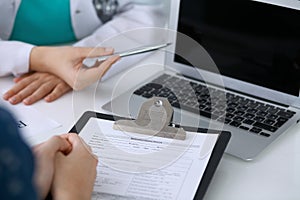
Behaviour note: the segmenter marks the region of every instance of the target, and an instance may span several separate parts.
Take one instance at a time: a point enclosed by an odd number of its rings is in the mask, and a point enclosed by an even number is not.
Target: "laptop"
[[[229,0],[225,1],[213,0],[171,0],[169,28],[179,32],[175,37],[170,37],[172,44],[171,50],[165,54],[165,66],[164,70],[144,81],[142,85],[138,85],[104,105],[104,109],[119,115],[127,115],[129,110],[131,116],[136,117],[139,108],[144,101],[154,96],[167,97],[174,109],[173,123],[182,125],[227,130],[232,132],[232,137],[225,152],[236,157],[246,160],[252,160],[276,139],[299,121],[300,115],[299,83],[300,77],[300,1],[258,0]],[[189,44],[189,40],[195,41],[198,45]],[[204,51],[209,55],[205,58],[203,57]],[[188,37],[182,40],[179,35]]]

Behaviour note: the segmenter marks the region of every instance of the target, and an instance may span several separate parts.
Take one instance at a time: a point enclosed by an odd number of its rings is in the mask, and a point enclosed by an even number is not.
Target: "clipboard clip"
[[[171,126],[169,126],[171,122],[173,115],[174,110],[169,102],[166,98],[158,97],[153,97],[141,105],[137,119],[133,120],[119,120],[114,123],[113,129],[128,132],[138,133],[148,135],[181,140],[185,140],[186,136],[186,133],[183,128],[179,128]]]

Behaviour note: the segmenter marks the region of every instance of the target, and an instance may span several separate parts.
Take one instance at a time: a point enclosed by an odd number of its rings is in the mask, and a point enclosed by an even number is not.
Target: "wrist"
[[[56,190],[58,191],[53,192],[52,196],[53,198],[53,200],[62,200],[60,199],[67,200],[90,200],[91,198],[91,193],[93,192],[89,192],[78,189],[78,188],[73,190],[63,189],[63,188],[60,190]]]
[[[53,200],[90,200],[91,198],[92,197],[86,198],[81,197],[83,196],[76,196],[78,195],[64,193],[64,194],[57,195],[53,197],[52,196]]]
[[[36,47],[33,47],[30,54],[29,65],[29,69],[30,71],[47,72],[47,68],[46,64],[45,59],[47,55],[46,53],[47,49],[47,47],[38,46],[34,46]]]

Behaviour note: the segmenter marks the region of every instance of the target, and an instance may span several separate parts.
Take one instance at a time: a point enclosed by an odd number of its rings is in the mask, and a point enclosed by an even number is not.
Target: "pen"
[[[168,46],[172,44],[173,43],[164,43],[162,44],[152,45],[139,47],[124,51],[114,53],[113,55],[118,55],[121,57],[125,57],[127,56],[134,55],[142,53],[144,53],[160,49]],[[112,56],[112,55],[108,55],[110,56],[102,56],[95,58],[87,58],[83,60],[83,63],[85,67],[93,67],[96,63],[97,62],[101,62]]]

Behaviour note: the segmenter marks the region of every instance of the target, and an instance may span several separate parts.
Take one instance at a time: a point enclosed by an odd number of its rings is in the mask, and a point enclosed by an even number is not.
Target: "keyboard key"
[[[251,108],[255,108],[259,105],[255,102],[250,102],[246,105]]]
[[[226,113],[226,117],[228,118],[232,118],[236,115],[230,113]]]
[[[270,134],[263,132],[262,132],[259,134],[266,137],[270,137]]]
[[[254,127],[251,129],[250,128],[250,132],[252,132],[257,134],[261,132],[262,130],[262,129]]]
[[[253,118],[254,121],[261,122],[265,120],[265,118],[258,116],[257,116]]]
[[[291,118],[294,114],[290,112],[280,111],[276,114],[279,115],[281,117],[287,118]]]
[[[256,116],[253,114],[247,113],[243,116],[248,119],[251,119]]]
[[[153,83],[150,83],[146,84],[146,87],[152,88],[159,89],[163,87],[161,84]]]
[[[265,111],[269,108],[265,105],[261,105],[256,108],[257,109],[261,111]]]
[[[150,98],[154,96],[152,95],[154,94],[144,93],[142,96],[146,98]]]
[[[274,124],[275,125],[273,126],[278,128],[285,124],[288,120],[288,119],[280,117],[276,120],[278,121]]]
[[[209,106],[208,106],[204,109],[205,110],[203,111],[212,112],[212,108]]]
[[[273,120],[267,119],[262,123],[269,125],[272,125],[276,122]]]
[[[296,112],[289,110],[285,111],[293,114],[293,115],[297,113]]]
[[[240,100],[239,103],[241,105],[246,105],[250,102],[249,101],[248,99],[242,99],[244,100]],[[247,107],[248,107],[248,106],[247,105]]]
[[[237,116],[238,117],[234,117],[233,120],[237,122],[241,122],[245,119],[243,117]]]
[[[225,114],[225,112],[223,111],[217,110],[212,113],[218,116],[221,116]]]
[[[225,118],[225,122],[224,120],[225,124],[229,124],[231,121],[231,119]]]
[[[272,120],[276,120],[278,117],[279,116],[272,114],[270,114],[266,116],[267,119]]]
[[[281,117],[277,119],[277,121],[284,122],[288,121],[288,119],[286,118]]]
[[[200,111],[200,115],[208,118],[211,118],[211,113],[206,111]]]
[[[251,125],[256,121],[253,120],[247,119],[242,122],[249,125]]]
[[[256,109],[252,108],[251,108],[247,110],[247,113],[255,114],[257,111]]]
[[[255,114],[262,117],[268,116],[267,115],[268,113],[263,111],[259,111]]]
[[[241,123],[234,121],[233,120],[230,124],[231,126],[238,127],[242,124]]]
[[[255,103],[259,106],[257,107],[261,107],[265,106],[265,104],[261,102],[257,102]]]
[[[134,94],[139,95],[143,94],[144,90],[140,89],[137,90],[136,91],[135,89]]]
[[[204,110],[206,107],[206,105],[199,105],[199,109],[202,110]]]
[[[241,111],[237,111],[233,113],[236,114],[234,115],[241,116],[245,114],[245,112]]]
[[[237,110],[242,111],[243,111],[243,112],[247,110],[249,108],[246,106],[239,106],[238,105]]]
[[[271,114],[276,114],[279,110],[276,108],[270,108],[266,111]]]
[[[248,130],[251,129],[245,126],[241,126],[243,125],[240,126],[238,127],[244,130]]]
[[[229,103],[228,106],[230,108],[235,108],[239,105],[236,103]]]
[[[228,113],[232,113],[236,111],[234,108],[230,108],[228,106],[226,110]]]
[[[277,128],[269,125],[258,122],[255,122],[253,125],[253,126],[264,129],[265,130],[272,132],[274,132],[278,129]]]
[[[222,104],[219,104],[215,105],[215,107],[216,109],[222,111],[220,110],[224,111],[226,107],[227,106]]]
[[[198,99],[199,104],[204,104],[208,101],[206,99]]]
[[[276,122],[273,126],[278,128],[282,126],[285,122],[278,121],[280,122]]]

